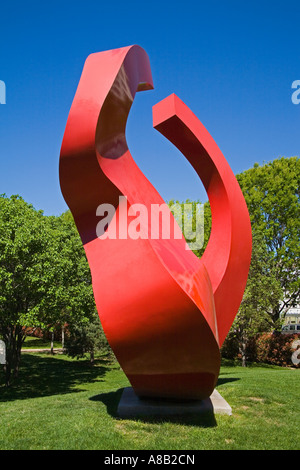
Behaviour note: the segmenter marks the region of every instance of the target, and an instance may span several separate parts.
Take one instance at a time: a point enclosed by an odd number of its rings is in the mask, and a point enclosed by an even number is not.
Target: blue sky
[[[57,215],[68,209],[60,192],[58,173],[59,154],[66,121],[86,57],[91,53],[136,44],[142,46],[149,55],[154,81],[155,90],[137,94],[127,123],[127,143],[136,162],[164,199],[206,199],[202,184],[182,155],[152,127],[152,105],[174,92],[190,107],[214,138],[236,174],[252,167],[255,162],[261,164],[282,156],[288,157],[300,154],[300,106],[292,103],[292,82],[300,79],[300,49],[299,45],[300,1],[265,0],[244,2],[234,0],[178,1],[81,1],[54,0],[50,2],[32,1],[2,2],[0,8],[1,25],[0,34],[0,79],[6,83],[6,105],[0,105],[0,193],[18,194],[48,215]]]

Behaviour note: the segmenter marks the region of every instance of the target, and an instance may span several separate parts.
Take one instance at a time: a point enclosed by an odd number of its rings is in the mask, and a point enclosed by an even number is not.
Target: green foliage
[[[245,197],[251,219],[253,239],[252,256],[247,285],[240,308],[223,348],[224,353],[229,349],[233,350],[238,346],[239,354],[245,366],[252,339],[259,333],[280,329],[285,312],[298,299],[300,290],[299,273],[300,265],[299,261],[300,247],[299,186],[300,164],[299,158],[281,158],[260,167],[256,164],[253,168],[237,176],[238,181]]]
[[[0,334],[6,345],[7,358],[6,371],[8,385],[10,381],[12,369],[16,376],[19,368],[21,348],[25,338],[27,327],[53,329],[57,326],[84,317],[89,318],[93,313],[95,308],[91,284],[90,273],[81,242],[73,222],[64,217],[45,217],[41,211],[37,211],[19,196],[7,197],[3,194],[0,198]]]
[[[274,323],[269,311],[276,307],[282,296],[282,290],[279,282],[270,266],[272,257],[265,246],[262,234],[253,231],[253,235],[252,256],[248,279],[242,301],[238,312],[223,347],[223,353],[227,349],[233,349],[238,348],[238,352],[244,366],[249,355],[249,343],[253,337],[260,333],[274,329]]]
[[[300,253],[300,225],[299,196],[300,162],[298,157],[280,158],[262,166],[255,163],[254,167],[238,175],[237,179],[245,198],[249,212],[252,226],[253,241],[251,265],[247,284],[241,305],[238,313],[224,345],[223,351],[236,349],[245,364],[251,341],[258,333],[280,329],[285,312],[299,299],[300,287],[300,279],[299,275],[300,267],[299,257]],[[209,202],[204,204],[204,241],[202,249],[194,251],[197,256],[201,257],[207,245],[211,229],[211,214]]]
[[[196,256],[201,257],[207,245],[209,239],[211,228],[211,214],[209,201],[203,204],[199,201],[192,201],[188,199],[183,202],[171,199],[168,204],[187,241],[190,245],[192,250]],[[197,232],[196,237],[189,239],[188,235],[192,232],[193,235]],[[201,247],[193,249],[193,244],[201,245]]]
[[[41,211],[36,211],[20,197],[14,195],[9,199],[2,196],[0,200],[0,303],[0,324],[2,330],[11,324],[24,326],[36,320],[32,309],[43,297],[45,292],[44,277],[47,270],[47,227]]]
[[[89,268],[82,243],[74,223],[73,219],[64,214],[59,217],[52,217],[48,218],[48,223],[51,228],[51,242],[48,248],[48,255],[51,259],[52,263],[48,268],[49,286],[43,298],[42,303],[39,307],[40,312],[46,312],[43,325],[54,326],[72,323],[93,318],[95,307],[91,281],[91,276]]]
[[[253,233],[261,238],[269,257],[267,268],[271,276],[279,282],[282,290],[281,296],[269,306],[265,306],[272,319],[275,328],[278,327],[280,316],[285,314],[288,309],[298,298],[300,291],[300,246],[299,242],[300,236],[300,207],[299,203],[300,161],[298,157],[280,158],[262,166],[255,165],[252,169],[248,170],[237,176],[238,181],[244,194],[250,215]]]
[[[97,313],[94,316],[90,321],[86,322],[74,323],[69,326],[65,343],[65,349],[67,354],[71,357],[79,359],[83,357],[87,354],[90,354],[90,362],[93,363],[94,361],[95,352],[100,351],[107,354],[111,353],[110,347],[105,336]]]

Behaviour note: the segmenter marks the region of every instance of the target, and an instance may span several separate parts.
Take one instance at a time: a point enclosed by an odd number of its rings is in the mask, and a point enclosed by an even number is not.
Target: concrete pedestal
[[[177,401],[165,399],[153,398],[144,398],[142,399],[137,396],[131,387],[124,388],[124,390],[119,403],[117,412],[119,417],[123,418],[152,417],[161,417],[197,415],[209,412],[216,414],[232,415],[232,410],[228,403],[223,398],[217,390],[214,390],[210,398],[200,401]]]

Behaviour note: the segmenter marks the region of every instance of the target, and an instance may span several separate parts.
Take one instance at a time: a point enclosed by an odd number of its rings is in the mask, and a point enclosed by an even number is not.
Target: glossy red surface
[[[209,243],[202,258],[198,259],[187,247],[184,237],[164,239],[161,233],[158,238],[151,237],[151,217],[148,222],[148,236],[133,239],[124,235],[134,218],[136,204],[141,204],[150,215],[153,204],[164,204],[162,198],[136,165],[127,146],[125,134],[126,121],[136,92],[153,88],[149,59],[145,51],[137,45],[125,48],[93,54],[87,58],[69,115],[63,140],[60,159],[60,182],[63,195],[72,213],[83,243],[91,271],[95,300],[105,334],[121,366],[138,395],[192,399],[204,399],[212,393],[218,377],[220,365],[220,349],[239,307],[247,280],[251,254],[251,229],[247,208],[238,184],[228,164],[210,135],[192,112],[173,94],[153,107],[154,127],[179,148],[196,170],[207,191],[212,210],[212,229]],[[116,227],[117,238],[100,238],[96,230],[99,219],[97,208],[102,204],[112,204],[115,209],[109,224]],[[119,196],[127,196],[128,217],[124,220]],[[170,226],[174,227],[174,218],[170,212]]]

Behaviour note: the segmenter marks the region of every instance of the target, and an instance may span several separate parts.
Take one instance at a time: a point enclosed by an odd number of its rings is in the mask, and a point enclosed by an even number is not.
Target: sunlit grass
[[[300,416],[299,403],[299,370],[274,367],[255,366],[244,368],[227,363],[222,365],[217,389],[232,407],[233,416],[195,417],[187,419],[159,420],[152,419],[136,420],[122,420],[117,417],[117,408],[123,388],[129,385],[126,377],[117,363],[98,358],[93,368],[86,360],[72,360],[65,355],[23,354],[19,381],[9,389],[3,387],[3,374],[0,372],[0,449],[80,449],[133,450],[137,449],[166,450],[223,449],[299,449],[299,442],[291,436],[298,436],[298,425]]]
[[[50,349],[51,347],[51,340],[49,339],[39,338],[37,337],[27,336],[23,345],[23,350],[30,349]],[[61,348],[62,346],[61,342],[57,341],[53,341],[53,347],[56,348]]]

